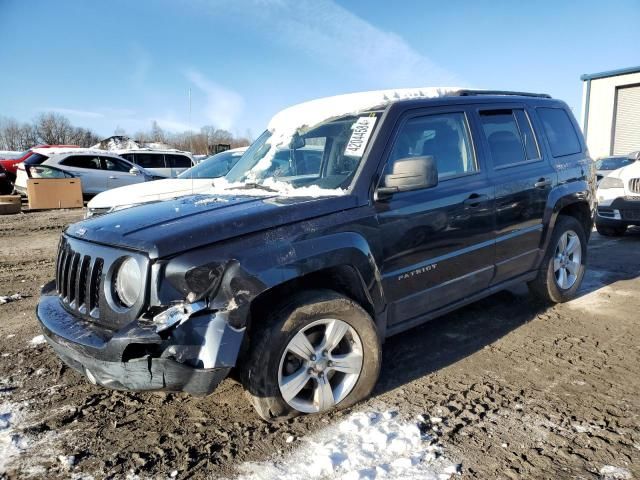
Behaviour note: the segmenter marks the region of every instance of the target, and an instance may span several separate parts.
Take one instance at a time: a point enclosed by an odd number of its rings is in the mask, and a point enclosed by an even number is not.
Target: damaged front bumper
[[[202,311],[168,331],[158,333],[153,323],[135,321],[115,331],[75,316],[65,310],[54,290],[48,284],[43,291],[37,310],[37,316],[46,339],[61,359],[69,366],[82,373],[93,383],[119,390],[148,391],[183,391],[196,395],[210,394],[235,365],[244,336],[244,329],[235,329],[228,324],[225,312]]]

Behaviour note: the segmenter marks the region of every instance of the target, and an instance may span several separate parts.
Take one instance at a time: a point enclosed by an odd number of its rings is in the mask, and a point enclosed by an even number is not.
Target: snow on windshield
[[[295,105],[285,109],[276,114],[269,123],[268,130],[273,134],[267,141],[271,148],[265,155],[251,170],[254,176],[270,167],[273,159],[278,150],[288,148],[292,139],[296,133],[303,129],[312,127],[330,119],[348,115],[356,115],[379,107],[383,107],[394,101],[415,98],[431,98],[449,95],[462,89],[459,87],[428,87],[424,88],[413,88],[382,90],[355,93],[317,99]]]

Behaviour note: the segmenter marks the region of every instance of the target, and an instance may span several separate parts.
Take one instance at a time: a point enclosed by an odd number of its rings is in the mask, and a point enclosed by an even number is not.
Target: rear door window
[[[150,153],[135,153],[135,163],[140,166],[144,168],[166,168],[165,163],[164,154]]]
[[[499,109],[495,110],[480,110],[480,117],[482,128],[490,150],[494,168],[499,168],[534,160],[539,159],[540,155],[536,140],[527,115],[523,109]]]
[[[79,168],[99,170],[101,168],[100,159],[98,156],[84,155],[76,155],[68,157],[61,162],[61,166],[62,165]]]
[[[192,166],[191,159],[185,155],[175,154],[165,154],[165,160],[167,164],[167,167],[174,168],[189,168]]]
[[[541,121],[545,132],[548,139],[551,151],[553,157],[560,157],[573,154],[580,153],[582,150],[579,139],[574,128],[573,124],[565,110],[561,108],[538,107],[536,110]]]

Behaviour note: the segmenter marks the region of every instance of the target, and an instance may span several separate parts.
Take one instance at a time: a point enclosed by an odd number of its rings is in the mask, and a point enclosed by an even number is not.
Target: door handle
[[[551,185],[552,183],[552,181],[550,179],[546,178],[540,178],[535,184],[534,182],[534,187],[540,189],[546,188],[546,187]]]
[[[490,196],[483,194],[477,194],[473,193],[475,194],[471,194],[468,198],[463,201],[463,205],[470,208],[476,208],[480,206],[480,204],[488,200]]]
[[[112,179],[117,179],[117,177],[115,176],[110,176],[107,178]]]

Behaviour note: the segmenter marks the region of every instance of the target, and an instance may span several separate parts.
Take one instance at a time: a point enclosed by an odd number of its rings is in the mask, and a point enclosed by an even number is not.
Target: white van
[[[144,148],[124,150],[116,150],[115,153],[124,158],[141,167],[155,176],[167,178],[175,178],[181,173],[195,165],[192,155],[190,153],[177,150],[159,150]]]

